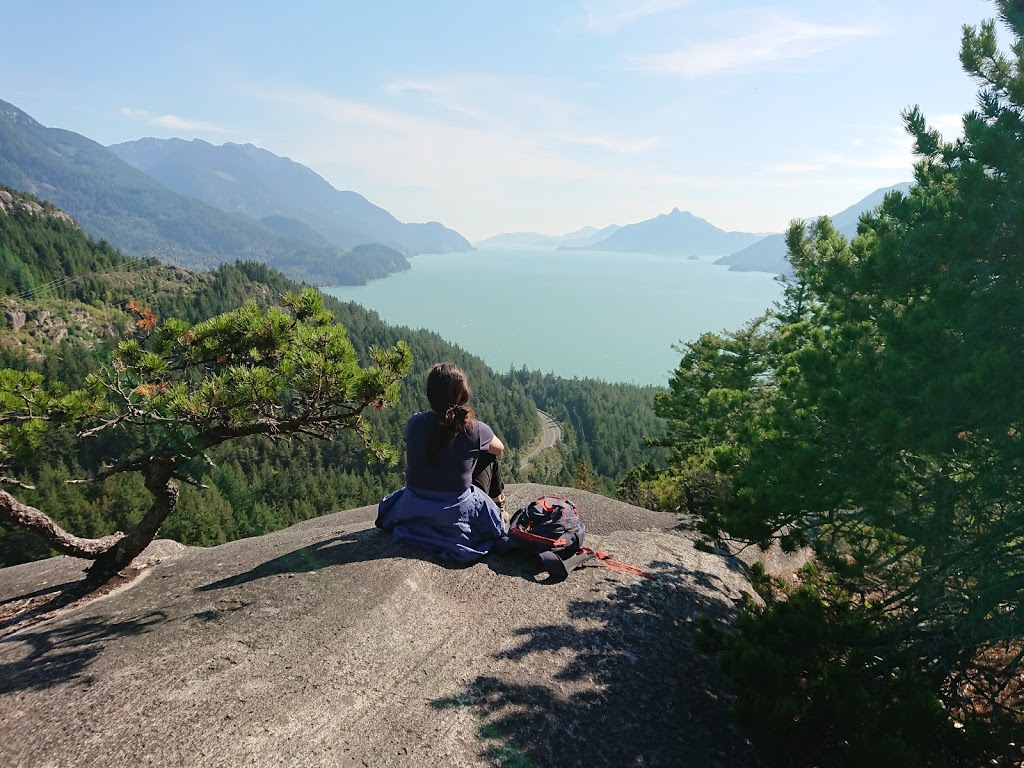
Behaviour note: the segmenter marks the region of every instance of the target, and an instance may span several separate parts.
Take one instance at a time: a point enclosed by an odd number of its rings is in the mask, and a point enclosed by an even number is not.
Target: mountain
[[[534,232],[512,232],[499,234],[474,243],[474,245],[487,247],[492,246],[524,247],[539,246],[555,246],[558,242],[560,237]]]
[[[688,212],[684,212],[676,208],[671,213],[660,215],[655,218],[622,227],[604,239],[587,245],[561,245],[560,249],[583,249],[665,254],[694,257],[722,255],[756,241],[761,235],[741,232],[727,232]]]
[[[146,138],[111,146],[110,151],[135,168],[148,174],[173,191],[200,200],[221,210],[260,219],[270,216],[283,216],[302,222],[339,248],[346,249],[365,243],[381,243],[408,254],[472,250],[470,243],[456,232],[436,222],[417,224],[402,223],[388,212],[353,191],[339,191],[310,168],[252,145],[227,143],[219,146],[200,140]]]
[[[573,232],[559,236],[549,235],[533,232],[519,232],[499,234],[475,243],[481,246],[500,246],[555,247],[566,245],[584,247],[603,240],[621,228],[619,225],[611,225],[601,229],[591,226],[587,226]]]
[[[283,234],[239,213],[228,213],[167,189],[156,180],[128,164],[100,144],[70,131],[46,127],[13,105],[0,100],[0,183],[46,198],[65,211],[92,237],[105,240],[133,256],[158,256],[162,260],[200,269],[241,259],[259,261],[281,269],[294,278],[326,284],[359,284],[394,271],[395,258],[389,253],[367,271],[367,258],[353,259],[320,239],[311,241],[294,232]],[[409,268],[403,256],[398,268]]]
[[[715,263],[729,266],[731,271],[758,271],[776,273],[787,273],[790,269],[788,261],[784,234],[772,234],[741,250],[719,259]],[[905,182],[893,186],[879,189],[843,211],[831,217],[833,223],[839,232],[850,240],[857,234],[857,225],[861,215],[876,208],[890,191],[899,191],[905,194],[909,191],[910,183]]]
[[[326,248],[332,247],[330,242],[322,235],[304,222],[286,216],[272,215],[260,218],[260,223],[269,230],[283,237],[304,242]]]
[[[606,239],[616,232],[623,228],[619,225],[610,225],[600,229],[593,227],[585,227],[575,232],[564,235],[560,239],[559,246],[570,246],[584,248],[589,247]]]

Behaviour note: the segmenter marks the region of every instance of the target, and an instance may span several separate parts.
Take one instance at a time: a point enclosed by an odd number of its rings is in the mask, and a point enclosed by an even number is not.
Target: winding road
[[[540,418],[542,426],[542,433],[539,445],[529,452],[520,462],[520,469],[525,468],[529,462],[543,451],[552,447],[562,438],[562,432],[561,428],[551,415],[538,409],[537,412]]]

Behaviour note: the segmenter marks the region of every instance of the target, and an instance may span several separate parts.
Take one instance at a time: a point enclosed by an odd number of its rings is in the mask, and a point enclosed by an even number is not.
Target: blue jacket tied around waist
[[[466,491],[459,493],[428,491],[407,486],[391,493],[379,503],[376,526],[391,534],[395,542],[406,541],[443,559],[464,563],[472,562],[486,555],[498,540],[506,534],[500,511],[495,503],[479,488],[471,485]]]

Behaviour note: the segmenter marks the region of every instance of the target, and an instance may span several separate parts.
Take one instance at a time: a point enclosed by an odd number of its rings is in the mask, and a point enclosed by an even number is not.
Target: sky
[[[563,234],[585,226],[634,223],[679,207],[730,231],[781,232],[791,219],[837,213],[874,190],[911,179],[913,156],[899,113],[918,103],[931,123],[949,137],[959,132],[960,116],[975,106],[977,87],[962,71],[957,58],[962,27],[996,15],[987,0],[640,0],[519,0],[515,3],[431,1],[147,2],[52,0],[44,4],[0,0],[1,96],[45,125],[74,131],[106,145],[151,136],[254,144],[310,167],[339,189],[354,190],[404,221],[441,221],[474,241],[511,230]]]

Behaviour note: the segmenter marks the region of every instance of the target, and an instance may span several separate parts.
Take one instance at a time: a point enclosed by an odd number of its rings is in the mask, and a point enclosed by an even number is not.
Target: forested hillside
[[[624,384],[613,384],[591,379],[567,379],[524,369],[510,371],[507,378],[512,386],[521,386],[534,400],[540,409],[549,413],[561,424],[564,439],[553,455],[541,459],[542,471],[555,474],[556,482],[616,496],[622,479],[631,468],[643,462],[661,465],[665,458],[659,450],[648,445],[647,438],[655,438],[663,434],[665,422],[656,416],[652,405],[655,396],[662,388]]]
[[[256,218],[278,215],[301,221],[336,246],[347,251],[360,244],[381,243],[409,254],[470,250],[471,246],[461,235],[436,222],[422,224],[404,223],[355,192],[338,190],[312,169],[253,145],[228,143],[218,146],[199,140],[147,138],[111,146],[110,150],[121,159],[158,180],[169,189],[226,211]]]
[[[360,284],[409,266],[402,255],[388,249],[361,253],[354,257],[339,248],[280,234],[245,215],[223,211],[167,189],[151,177],[124,162],[105,147],[77,133],[43,126],[13,105],[0,100],[0,184],[43,195],[75,218],[76,222],[93,237],[105,239],[132,256],[153,256],[198,270],[238,259],[258,260],[288,271],[295,279],[325,284]]]
[[[130,333],[135,319],[124,310],[129,301],[150,309],[156,317],[198,322],[253,301],[269,307],[300,287],[277,271],[258,263],[225,264],[205,274],[125,257],[105,243],[96,243],[62,219],[19,211],[0,215],[0,258],[3,264],[0,367],[42,372],[47,382],[79,386],[86,374],[100,366],[117,340]],[[369,416],[378,438],[399,447],[407,415],[428,408],[422,386],[430,364],[451,359],[466,370],[473,390],[473,404],[481,418],[492,424],[511,450],[503,463],[508,480],[519,478],[518,456],[539,434],[535,399],[565,422],[566,439],[551,461],[539,462],[527,470],[538,479],[573,478],[582,464],[593,464],[592,485],[610,491],[640,453],[642,436],[654,423],[651,388],[564,380],[523,371],[498,375],[479,359],[429,332],[387,326],[374,312],[325,296],[324,305],[337,317],[362,360],[371,348],[406,340],[413,352],[413,366],[396,407]],[[327,442],[302,439],[290,442],[248,438],[216,447],[209,455],[214,464],[193,468],[208,490],[183,486],[178,508],[160,533],[186,543],[208,545],[272,530],[326,512],[371,503],[402,483],[403,465],[388,469],[366,458],[359,441],[350,436]],[[91,538],[136,524],[149,501],[139,476],[120,476],[94,486],[66,485],[65,480],[87,476],[125,449],[114,432],[85,442],[65,430],[53,432],[40,448],[35,462],[22,468],[36,489],[19,492],[20,499],[49,513],[70,531]],[[0,527],[0,565],[48,555],[47,547],[23,533]]]

